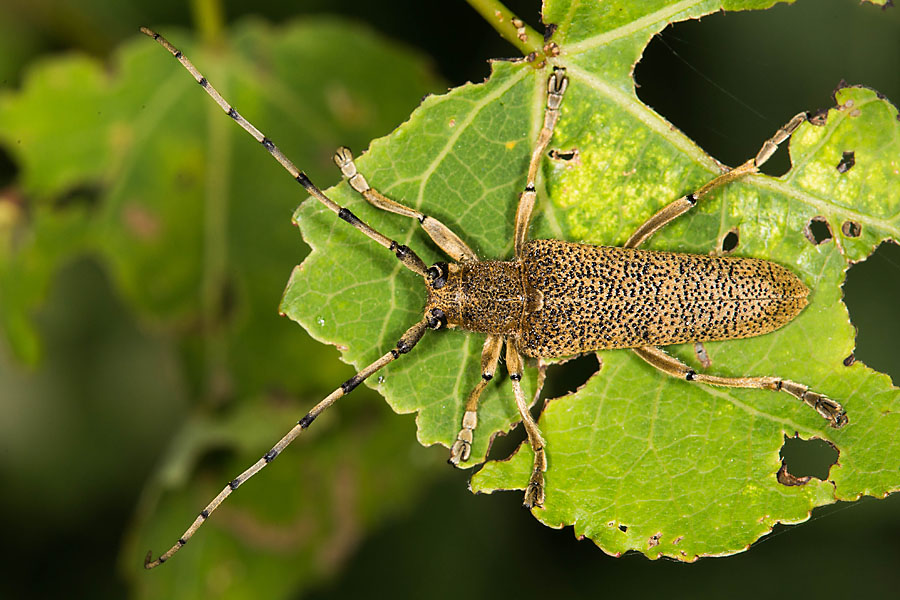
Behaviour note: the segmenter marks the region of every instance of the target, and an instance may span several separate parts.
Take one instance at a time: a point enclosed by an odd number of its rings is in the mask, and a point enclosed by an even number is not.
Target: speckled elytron
[[[515,218],[514,257],[511,261],[481,261],[463,240],[440,221],[384,196],[365,182],[346,147],[339,149],[333,158],[352,188],[377,208],[416,220],[433,241],[453,260],[427,267],[413,250],[382,234],[330,199],[265,136],[241,116],[209,83],[185,56],[157,33],[142,29],[175,56],[227,115],[259,142],[311,196],[378,245],[390,250],[405,267],[423,278],[428,295],[423,317],[403,334],[395,347],[351,377],[309,411],[275,446],[229,484],[205,507],[178,541],[155,561],[148,552],[144,567],[157,567],[180,549],[230,493],[274,459],[326,409],[384,366],[410,351],[428,330],[455,327],[486,334],[481,363],[482,376],[461,411],[461,428],[450,450],[450,462],[456,464],[468,460],[475,433],[480,395],[493,377],[503,348],[517,408],[535,457],[523,504],[530,507],[545,503],[544,477],[547,461],[544,440],[530,412],[521,384],[524,357],[548,358],[612,348],[630,348],[644,360],[668,375],[705,384],[784,391],[807,404],[837,428],[848,422],[840,404],[798,383],[772,376],[728,378],[697,372],[657,347],[670,344],[742,338],[767,333],[792,320],[806,305],[807,288],[787,269],[767,261],[748,258],[716,257],[648,251],[636,249],[659,229],[686,212],[712,190],[752,173],[807,119],[805,113],[796,116],[763,145],[754,158],[717,177],[699,189],[666,205],[638,228],[622,248],[590,246],[554,240],[527,240],[527,234],[536,198],[535,181],[552,136],[568,81],[564,69],[556,69],[549,75],[543,125],[535,143]]]
[[[807,304],[808,289],[793,273],[772,262],[750,258],[718,257],[577,244],[555,240],[534,240],[526,242],[521,260],[505,262],[487,261],[464,263],[450,267],[445,285],[438,289],[430,288],[427,309],[438,308],[444,312],[448,324],[477,332],[516,337],[519,351],[527,357],[559,357],[605,349],[629,348],[752,337],[773,331],[792,320]]]

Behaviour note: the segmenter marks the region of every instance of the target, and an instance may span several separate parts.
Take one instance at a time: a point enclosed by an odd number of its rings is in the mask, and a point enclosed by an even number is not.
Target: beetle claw
[[[523,503],[523,506],[528,509],[535,507],[543,507],[545,496],[543,481],[538,481],[533,476],[527,487]]]
[[[462,439],[457,439],[451,448],[448,462],[456,467],[462,462],[468,461],[471,451],[471,443]],[[459,433],[462,435],[465,430],[464,430]]]

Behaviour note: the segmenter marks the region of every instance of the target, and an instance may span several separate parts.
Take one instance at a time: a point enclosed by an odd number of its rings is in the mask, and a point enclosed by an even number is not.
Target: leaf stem
[[[526,24],[498,0],[466,0],[470,6],[476,10],[503,38],[512,44],[526,56],[533,54],[537,56],[543,54],[543,36]]]

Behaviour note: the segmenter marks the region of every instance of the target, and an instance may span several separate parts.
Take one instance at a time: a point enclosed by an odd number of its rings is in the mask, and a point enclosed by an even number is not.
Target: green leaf
[[[899,397],[888,378],[858,363],[845,367],[855,339],[839,290],[848,264],[866,257],[882,239],[898,239],[897,109],[867,89],[841,89],[823,124],[801,126],[790,144],[794,168],[783,177],[753,176],[704,198],[697,208],[653,237],[650,248],[699,253],[715,252],[733,227],[740,233],[735,254],[768,259],[790,267],[812,289],[811,304],[794,322],[774,333],[754,339],[707,344],[712,373],[725,376],[776,375],[797,380],[844,403],[852,423],[837,432],[811,410],[783,393],[705,387],[667,378],[627,351],[603,352],[601,371],[576,393],[549,402],[539,421],[548,443],[547,502],[534,516],[552,526],[571,525],[612,555],[631,550],[685,560],[739,552],[779,523],[805,521],[813,507],[866,494],[880,497],[900,487],[896,436]],[[651,37],[669,23],[724,9],[765,8],[772,2],[604,3],[600,5],[546,1],[544,20],[558,25],[554,38],[562,53],[550,63],[567,68],[570,82],[552,147],[579,151],[576,161],[545,161],[532,235],[619,246],[656,209],[710,180],[724,169],[637,99],[630,71]],[[541,122],[548,71],[525,63],[496,62],[489,81],[427,99],[392,136],[375,141],[357,164],[374,188],[449,225],[484,259],[511,258],[513,220],[531,149]],[[421,317],[423,285],[389,254],[343,224],[318,203],[307,201],[294,216],[313,252],[291,278],[281,309],[318,339],[338,345],[347,361],[359,368],[388,350],[406,328]],[[457,332],[428,333],[413,352],[384,369],[373,385],[397,412],[416,412],[420,442],[450,446],[460,428],[464,398],[478,380],[482,336]],[[828,439],[841,453],[828,478],[790,487],[778,482],[779,451],[786,437]],[[375,211],[342,183],[327,193],[383,233],[414,248],[427,263],[443,258],[413,221]],[[471,464],[485,460],[491,437],[518,420],[507,377],[498,374],[480,408]],[[524,488],[531,467],[531,450],[524,446],[509,462],[490,462],[472,480],[474,491]],[[816,246],[804,233],[812,217],[824,217],[833,237]],[[672,348],[674,354],[701,370],[690,348]],[[844,152],[854,151],[855,165],[842,173],[838,168]],[[760,144],[774,132],[760,131]]]
[[[852,353],[854,332],[842,302],[840,288],[848,262],[863,259],[882,239],[898,238],[896,158],[900,152],[896,109],[867,89],[844,88],[837,93],[838,107],[830,111],[824,126],[805,125],[791,140],[792,170],[779,180],[761,176],[729,188],[699,207],[698,214],[654,237],[653,246],[696,249],[696,240],[706,240],[705,248],[712,250],[732,227],[740,230],[739,254],[768,258],[790,266],[813,290],[811,305],[790,325],[770,335],[748,340],[706,344],[717,375],[776,374],[801,381],[843,403],[852,424],[836,432],[810,410],[784,395],[756,391],[707,388],[664,379],[631,354],[603,353],[603,369],[577,394],[549,402],[540,422],[550,449],[548,485],[560,489],[535,516],[549,525],[574,524],[576,534],[591,538],[612,555],[632,550],[684,559],[738,552],[770,530],[774,522],[793,523],[805,520],[813,507],[866,494],[881,497],[898,488],[898,393],[888,378],[857,362],[848,368],[842,361]],[[841,454],[827,481],[812,479],[804,485],[788,487],[778,483],[779,451],[785,436],[827,439]],[[529,475],[530,452],[522,450],[511,462],[491,464],[478,475],[472,489],[484,491],[520,486]],[[804,237],[804,226],[815,216],[825,217],[835,237],[817,246]],[[854,150],[857,164],[843,174],[836,167],[845,151]],[[851,238],[841,228],[848,219],[861,224],[862,234]],[[602,165],[583,155],[591,171],[602,170]],[[694,365],[687,348],[676,352]]]
[[[432,457],[410,456],[412,423],[367,405],[364,390],[333,415],[324,415],[306,437],[230,501],[179,557],[150,577],[141,567],[145,551],[167,549],[222,486],[261,456],[297,419],[348,375],[348,369],[276,311],[285,279],[307,251],[290,225],[290,214],[302,197],[297,184],[205,95],[186,71],[152,40],[138,35],[115,55],[111,68],[75,55],[37,64],[27,73],[21,90],[0,92],[0,141],[21,168],[14,194],[0,199],[0,331],[22,359],[37,361],[40,346],[29,319],[61,265],[88,253],[103,265],[119,294],[145,325],[173,339],[179,350],[171,357],[197,407],[187,423],[171,423],[176,439],[145,491],[120,561],[138,596],[160,598],[242,593],[285,598],[334,571],[369,529],[409,506],[435,474]],[[389,131],[430,91],[441,87],[422,59],[357,27],[331,20],[313,20],[276,28],[245,22],[217,46],[193,46],[187,33],[167,32],[220,90],[313,176],[337,178],[329,154],[342,143],[360,143]],[[410,461],[408,468],[386,471],[387,461]],[[206,577],[225,567],[230,577]],[[393,65],[387,77],[379,73],[383,64]]]
[[[388,138],[376,141],[358,163],[371,185],[386,194],[456,227],[480,256],[507,256],[512,249],[511,228],[515,207],[509,200],[492,204],[490,199],[517,196],[530,150],[525,140],[529,125],[509,116],[524,113],[538,114],[536,79],[531,69],[498,62],[490,85],[464,86],[444,96],[427,98],[409,121]],[[424,297],[421,278],[401,267],[390,252],[375,250],[368,240],[339,221],[318,203],[306,202],[296,211],[295,220],[314,251],[291,278],[281,307],[284,313],[303,324],[313,337],[342,347],[344,359],[360,369],[395,345],[402,332],[421,318]],[[382,371],[374,386],[398,413],[418,411],[419,439],[425,445],[455,440],[462,414],[462,400],[480,378],[480,356],[483,339],[454,330],[440,335],[426,335],[411,353]],[[409,222],[370,208],[344,183],[329,191],[333,198],[389,237],[413,247],[428,265],[442,258],[425,235]],[[475,440],[469,465],[482,462],[488,450],[491,434],[509,429],[519,418],[503,375],[499,385],[488,386],[479,409],[479,425],[485,432]],[[526,390],[533,390],[533,381],[527,381]]]

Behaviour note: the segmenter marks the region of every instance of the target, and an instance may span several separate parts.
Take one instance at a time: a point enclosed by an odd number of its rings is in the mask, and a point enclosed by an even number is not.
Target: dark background
[[[687,565],[663,560],[652,562],[640,555],[611,559],[589,542],[576,542],[570,530],[556,531],[544,527],[519,508],[519,495],[473,496],[466,491],[466,474],[447,470],[413,512],[378,529],[364,541],[343,570],[309,594],[321,598],[370,593],[375,586],[396,597],[427,595],[465,598],[508,594],[520,597],[571,596],[662,595],[669,598],[814,593],[819,597],[893,596],[900,587],[900,500],[866,500],[816,510],[808,523],[778,528],[744,554]],[[669,27],[650,44],[635,72],[639,96],[720,161],[734,166],[753,154],[761,142],[797,111],[831,106],[831,92],[841,79],[875,88],[897,104],[900,100],[900,11],[859,4],[853,0],[804,0],[762,12],[719,14]],[[6,533],[0,579],[0,596],[123,597],[129,590],[114,568],[119,545],[138,494],[172,428],[156,420],[154,430],[133,438],[134,448],[117,446],[97,469],[126,474],[93,486],[87,509],[65,512],[66,496],[83,492],[52,487],[60,472],[4,473],[4,481],[34,492],[29,513],[5,503],[0,493],[0,526]],[[298,2],[258,0],[252,4],[224,1],[224,15],[229,22],[251,13],[277,22],[311,13],[343,14],[431,56],[436,70],[453,86],[488,75],[487,58],[517,55],[463,2],[360,2],[345,0]],[[0,83],[14,88],[31,60],[73,49],[103,58],[121,41],[135,35],[138,25],[191,27],[194,21],[185,2],[118,2],[91,0],[78,3],[2,0],[0,10]],[[872,258],[850,269],[844,295],[858,332],[857,358],[897,379],[900,375],[898,300],[900,296],[900,247],[885,243]],[[39,317],[50,340],[73,352],[90,352],[98,330],[114,331],[120,344],[153,344],[129,317],[101,272],[84,266],[75,276],[67,269],[58,285],[64,290],[78,289],[69,302],[53,304]],[[0,406],[4,419],[17,419],[4,400],[20,367],[0,352]],[[80,436],[60,441],[34,440],[77,458],[79,447],[92,443],[93,432],[82,427]],[[539,20],[537,2],[508,1],[507,5],[537,28]],[[451,539],[462,522],[472,531],[464,548],[442,545],[440,540]],[[14,179],[15,166],[0,154],[3,185]],[[773,175],[788,169],[783,152],[764,169]],[[796,473],[822,462],[814,455],[790,470]],[[187,409],[174,400],[169,419],[175,421]],[[143,453],[138,444],[153,444]]]

